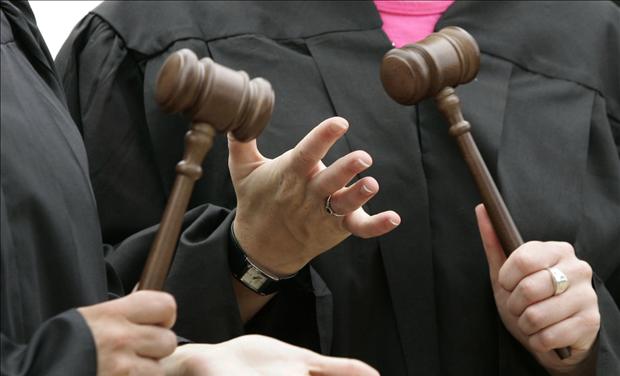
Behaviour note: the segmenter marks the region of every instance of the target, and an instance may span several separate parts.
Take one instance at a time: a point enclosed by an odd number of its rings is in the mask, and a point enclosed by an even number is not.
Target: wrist
[[[294,277],[296,272],[287,275],[279,274],[271,271],[252,259],[245,251],[240,244],[236,236],[233,223],[230,228],[229,235],[230,239],[229,252],[229,264],[233,277],[244,286],[255,293],[262,295],[269,295],[275,293],[280,289],[283,282]]]
[[[299,256],[301,252],[291,252],[291,249],[301,249],[288,247],[287,252],[283,253],[278,250],[282,248],[282,242],[277,240],[275,236],[269,235],[271,231],[267,228],[261,229],[257,232],[268,235],[260,239],[255,235],[247,235],[256,233],[256,231],[248,231],[249,226],[241,224],[236,217],[231,226],[230,230],[237,245],[247,257],[249,262],[269,275],[281,279],[285,279],[299,272],[309,261]],[[257,226],[252,227],[255,230]]]

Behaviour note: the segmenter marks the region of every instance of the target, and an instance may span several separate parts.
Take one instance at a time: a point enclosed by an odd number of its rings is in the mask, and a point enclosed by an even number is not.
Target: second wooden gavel
[[[497,235],[507,255],[523,244],[523,240],[485,163],[470,132],[471,126],[463,117],[460,106],[460,101],[452,87],[472,81],[478,73],[480,62],[479,48],[474,38],[460,27],[447,27],[432,34],[420,42],[393,49],[385,54],[381,67],[381,79],[386,92],[396,101],[404,105],[412,105],[426,98],[434,97],[440,111],[450,124],[449,132],[456,140],[466,163],[474,179]],[[571,356],[570,347],[554,350],[562,360]]]
[[[157,81],[156,100],[166,112],[185,112],[192,117],[192,126],[185,136],[185,149],[183,159],[176,166],[177,175],[137,289],[162,290],[177,244],[184,215],[195,183],[202,175],[202,163],[213,142],[216,132],[231,132],[238,141],[248,141],[258,136],[270,120],[274,102],[274,93],[269,82],[261,78],[250,79],[244,71],[235,71],[218,64],[207,58],[199,60],[193,52],[187,49],[182,49],[169,56],[160,70]]]

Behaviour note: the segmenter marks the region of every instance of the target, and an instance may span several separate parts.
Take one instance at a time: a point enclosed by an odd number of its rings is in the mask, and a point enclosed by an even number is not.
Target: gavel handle
[[[471,126],[463,117],[460,107],[460,101],[451,87],[446,87],[435,97],[439,109],[446,118],[450,124],[449,133],[455,138],[467,165],[473,177],[493,226],[507,256],[524,243],[522,238],[484,161],[470,132]],[[554,350],[561,360],[571,356],[570,346]]]
[[[177,175],[158,230],[152,245],[137,290],[162,290],[164,285],[171,262],[175,251],[183,220],[195,182],[202,176],[202,163],[213,142],[215,132],[214,128],[205,123],[194,123],[185,136],[185,151],[183,160],[177,164],[176,170]]]
[[[523,244],[524,242],[509,212],[497,187],[492,178],[472,136],[469,130],[465,130],[465,125],[458,128],[450,127],[451,134],[457,130],[460,134],[453,135],[469,168],[498,237],[507,256]]]

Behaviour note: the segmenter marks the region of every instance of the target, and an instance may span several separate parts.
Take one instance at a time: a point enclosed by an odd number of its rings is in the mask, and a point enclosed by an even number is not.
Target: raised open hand
[[[234,230],[240,244],[250,258],[260,266],[277,275],[287,275],[295,273],[313,258],[333,247],[352,234],[361,237],[372,237],[384,234],[395,228],[401,221],[397,213],[389,211],[369,216],[361,206],[378,193],[379,185],[373,177],[364,177],[347,187],[346,184],[372,164],[372,158],[365,151],[354,151],[342,157],[327,168],[321,160],[338,139],[348,130],[348,124],[345,119],[334,117],[326,120],[317,126],[292,149],[272,160],[263,157],[258,150],[255,141],[244,143],[238,142],[229,135],[229,166],[237,197],[237,211],[234,223]],[[331,196],[330,207],[338,216],[329,214],[325,207],[326,199]]]

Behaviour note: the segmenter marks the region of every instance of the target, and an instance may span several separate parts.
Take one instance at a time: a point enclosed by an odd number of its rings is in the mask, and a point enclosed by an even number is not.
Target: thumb
[[[176,320],[176,310],[177,312],[176,302],[173,296],[165,292],[146,290],[141,290],[121,298],[116,299],[105,303],[101,303],[101,307],[105,305],[111,314],[119,314],[123,316],[128,320],[136,324],[153,325],[158,325],[167,328],[171,328]]]
[[[227,136],[228,140],[229,156],[229,163],[230,167],[239,166],[246,164],[263,161],[263,157],[257,147],[256,139],[253,139],[247,142],[243,142],[239,141],[229,132]]]
[[[506,260],[505,254],[485,208],[483,204],[478,204],[475,209],[479,229],[486,256],[488,262],[491,281],[494,287],[496,286],[498,278],[499,270]]]

